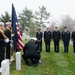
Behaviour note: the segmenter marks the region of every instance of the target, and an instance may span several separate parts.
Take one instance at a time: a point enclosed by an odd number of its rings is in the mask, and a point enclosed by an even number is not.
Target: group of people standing
[[[37,29],[36,36],[36,41],[35,39],[31,39],[27,44],[26,43],[23,49],[24,54],[22,56],[25,61],[27,65],[31,65],[30,64],[28,60],[29,57],[32,62],[34,66],[36,66],[41,58],[42,46],[42,37],[44,40],[45,44],[46,52],[50,52],[50,48],[51,40],[53,40],[54,44],[54,52],[57,52],[58,54],[59,50],[59,43],[61,39],[63,42],[64,48],[64,52],[67,53],[68,51],[70,39],[71,40],[73,41],[73,50],[75,54],[75,27],[74,30],[72,33],[72,35],[66,26],[65,28],[64,26],[64,29],[61,33],[58,29],[58,27],[54,27],[54,30],[52,31],[51,32],[49,28],[46,29],[46,32],[45,30],[43,35],[43,33],[42,33],[40,28]],[[13,32],[12,34],[11,26],[11,22],[7,22],[5,27],[4,28],[4,23],[2,22],[0,22],[0,66],[1,68],[1,63],[4,59],[4,56],[11,61],[14,60],[13,57],[13,53],[11,49],[13,41],[12,38],[13,38],[15,34]],[[6,57],[5,54],[5,50],[6,52]],[[43,36],[44,35],[44,38]],[[12,57],[12,60],[11,59]]]
[[[14,57],[11,55],[12,53],[10,51],[11,50],[11,43],[13,42],[11,38],[11,33],[12,33],[12,30],[11,30],[11,22],[6,22],[6,24],[4,25],[4,23],[3,22],[0,22],[0,67],[1,67],[1,62],[6,58],[6,59],[9,59],[10,61],[13,61],[14,59],[10,59]],[[14,36],[12,35],[12,37]],[[5,26],[6,25],[6,26]]]
[[[42,39],[44,34],[44,41],[45,43],[46,52],[50,52],[50,45],[52,39],[54,43],[54,52],[58,52],[57,53],[59,52],[59,43],[61,39],[63,41],[64,51],[66,54],[68,52],[69,48],[69,43],[71,39],[73,42],[73,50],[75,54],[75,27],[74,30],[72,33],[67,29],[69,28],[65,27],[64,28],[64,29],[61,33],[58,28],[59,27],[54,27],[54,29],[52,33],[49,28],[45,29],[47,30],[43,32],[45,33],[43,34],[40,29],[40,27],[38,30],[36,34],[36,37],[39,42],[39,46],[38,44],[39,47],[38,47],[41,53],[42,49]]]
[[[64,29],[61,33],[58,29],[58,27],[54,27],[54,29],[52,33],[48,27],[46,30],[45,32],[44,30],[44,34],[41,32],[41,29],[39,28],[37,29],[36,36],[36,41],[33,37],[28,43],[26,43],[23,50],[24,54],[22,56],[26,63],[26,64],[30,66],[31,65],[28,59],[30,59],[31,60],[33,65],[37,65],[39,62],[39,61],[41,58],[42,46],[42,42],[43,36],[44,35],[45,49],[46,47],[46,52],[50,52],[50,45],[52,40],[53,40],[54,46],[54,52],[60,53],[59,52],[59,43],[61,39],[63,42],[64,48],[64,52],[67,53],[68,51],[70,39],[72,39],[73,43],[74,54],[75,52],[75,30],[74,30],[71,35],[70,30],[69,32],[67,27],[64,27]]]

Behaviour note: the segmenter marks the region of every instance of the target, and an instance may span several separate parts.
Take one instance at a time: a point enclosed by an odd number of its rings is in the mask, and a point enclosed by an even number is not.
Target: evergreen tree
[[[50,15],[51,14],[46,11],[46,7],[42,6],[43,7],[39,7],[39,11],[36,11],[35,14],[36,24],[41,27],[41,26],[45,27],[46,26],[45,23],[49,23],[47,20],[49,19]]]
[[[3,14],[1,14],[0,21],[4,22],[5,23],[9,21],[10,21],[10,16],[8,12],[5,12],[4,16]]]
[[[21,10],[23,11],[19,13],[19,23],[20,21],[22,31],[26,28],[24,27],[29,27],[29,25],[32,20],[33,16],[33,12],[30,10],[26,8],[23,10]]]

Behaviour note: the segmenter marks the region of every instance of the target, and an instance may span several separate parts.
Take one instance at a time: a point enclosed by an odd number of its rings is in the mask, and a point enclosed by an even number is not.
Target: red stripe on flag
[[[16,25],[18,37],[17,48],[18,50],[22,50],[24,47],[24,45],[22,39],[20,32],[20,30],[18,24],[18,22]]]

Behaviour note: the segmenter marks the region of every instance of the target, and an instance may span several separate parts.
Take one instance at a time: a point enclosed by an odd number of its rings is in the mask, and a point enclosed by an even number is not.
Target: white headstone
[[[18,52],[16,54],[16,70],[21,70],[21,54],[22,53]]]
[[[7,60],[3,60],[1,64],[1,75],[10,75],[10,71],[9,64],[9,59],[5,59]]]

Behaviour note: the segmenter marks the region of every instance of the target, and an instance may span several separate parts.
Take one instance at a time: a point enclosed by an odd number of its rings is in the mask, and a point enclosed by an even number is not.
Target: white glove
[[[6,44],[7,43],[9,42],[9,38],[8,38],[4,40]]]
[[[11,34],[11,38],[12,37],[16,34]]]
[[[13,40],[8,40],[12,43],[13,43]]]
[[[11,42],[10,46],[12,47],[13,45]]]

